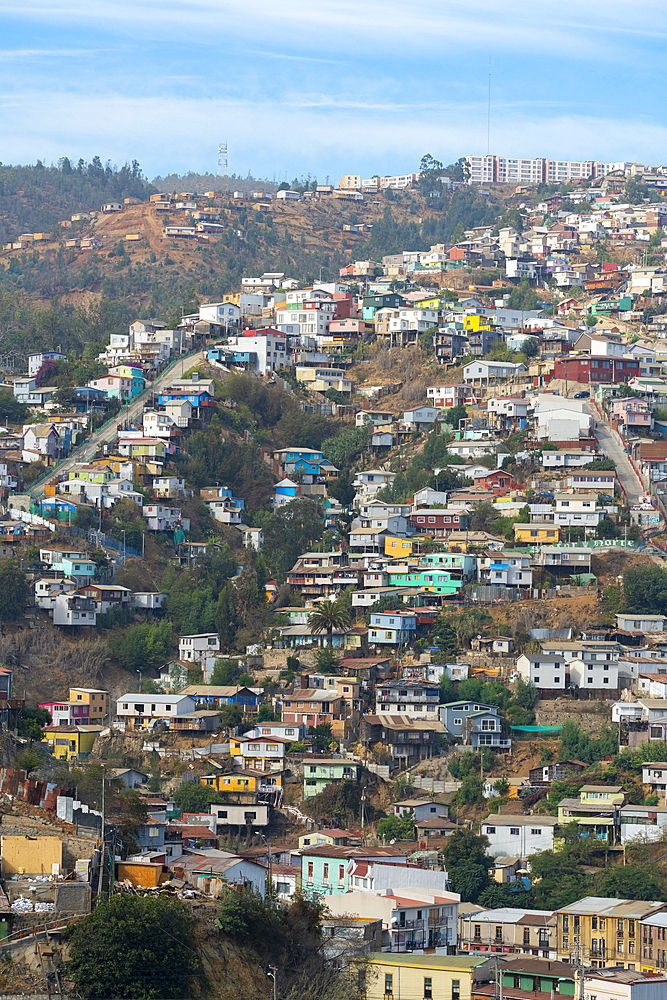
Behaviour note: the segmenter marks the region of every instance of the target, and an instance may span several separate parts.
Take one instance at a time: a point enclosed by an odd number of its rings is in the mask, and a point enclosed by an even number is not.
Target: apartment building
[[[597,968],[603,968],[608,965],[634,969],[641,963],[640,943],[642,939],[641,922],[667,909],[665,901],[642,901],[601,897],[586,897],[556,911],[556,947],[559,960],[570,961],[577,951],[584,964]]]

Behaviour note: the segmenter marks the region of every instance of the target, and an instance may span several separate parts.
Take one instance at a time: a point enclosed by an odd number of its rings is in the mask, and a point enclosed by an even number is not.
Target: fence
[[[438,780],[420,775],[411,774],[410,777],[410,782],[413,787],[438,794],[458,791],[462,783],[456,780],[448,781]]]
[[[124,545],[123,541],[107,534],[97,529],[81,529],[74,526],[61,526],[61,529],[74,536],[84,538],[92,545],[97,545],[98,548],[104,547],[108,547],[130,556],[142,557],[142,553],[130,546]]]

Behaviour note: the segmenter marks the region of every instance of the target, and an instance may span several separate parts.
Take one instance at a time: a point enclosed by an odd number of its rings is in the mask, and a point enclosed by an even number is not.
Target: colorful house
[[[517,523],[513,524],[514,535],[516,543],[529,544],[533,545],[552,544],[558,542],[560,535],[559,528],[552,523],[530,522],[525,524]]]
[[[97,735],[103,730],[101,726],[86,726],[82,728],[78,726],[53,726],[45,729],[41,741],[46,744],[49,750],[55,758],[70,761],[81,757],[90,753]]]

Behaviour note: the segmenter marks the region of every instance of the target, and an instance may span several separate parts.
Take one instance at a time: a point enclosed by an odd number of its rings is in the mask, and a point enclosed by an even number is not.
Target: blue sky
[[[667,46],[667,6],[654,0],[638,0],[632,5],[611,0],[539,0],[538,4],[484,0],[355,0],[278,0],[3,0],[0,10],[0,156],[4,163],[55,162],[62,156],[109,159],[119,165],[136,157],[149,178],[158,173],[216,170],[218,141],[228,141],[230,172],[281,179],[309,173],[336,181],[341,173],[403,173],[416,170],[425,151],[447,163],[462,154],[486,152],[488,59],[492,58],[491,152],[507,155],[639,160],[646,163],[667,162],[667,132],[660,72]]]

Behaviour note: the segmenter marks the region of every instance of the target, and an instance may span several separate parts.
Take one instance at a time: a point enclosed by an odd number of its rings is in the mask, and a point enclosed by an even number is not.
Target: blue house
[[[180,694],[192,697],[195,702],[197,709],[213,709],[224,706],[238,705],[248,714],[255,714],[263,701],[263,695],[245,686],[229,686],[199,685],[195,684],[187,687]]]
[[[186,389],[182,390],[172,389],[168,389],[163,392],[158,394],[158,403],[163,404],[173,401],[189,400],[194,407],[198,407],[213,400],[211,395],[206,389]]]
[[[322,452],[305,449],[297,449],[293,448],[275,452],[273,457],[281,474],[288,476],[297,474],[303,477],[305,482],[312,482],[314,477],[329,476],[339,471],[323,456]]]
[[[275,508],[285,505],[298,497],[299,493],[299,485],[288,478],[285,478],[276,485],[273,504]]]
[[[408,611],[394,611],[371,614],[369,637],[369,642],[378,645],[387,644],[397,646],[404,646],[416,637],[416,613]]]

